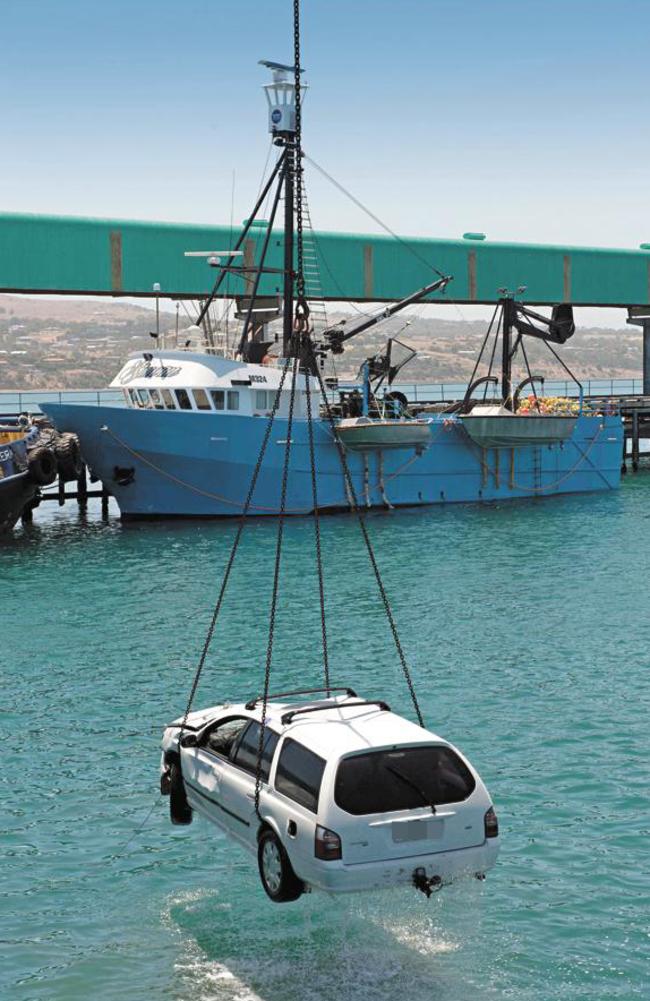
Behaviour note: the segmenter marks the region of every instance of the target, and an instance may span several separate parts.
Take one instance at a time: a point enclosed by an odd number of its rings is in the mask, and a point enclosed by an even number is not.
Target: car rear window
[[[280,754],[276,772],[275,789],[314,812],[317,811],[319,793],[325,764],[324,760],[291,738],[286,738]]]
[[[467,767],[454,751],[446,746],[426,746],[371,752],[343,759],[338,766],[334,795],[336,804],[350,814],[359,815],[414,809],[431,804],[435,805],[465,800],[475,789],[475,780]]]
[[[254,774],[256,774],[259,743],[260,724],[256,722],[251,722],[239,742],[234,759],[235,764]],[[261,777],[264,781],[268,780],[271,762],[280,736],[267,728],[265,734],[261,765]]]

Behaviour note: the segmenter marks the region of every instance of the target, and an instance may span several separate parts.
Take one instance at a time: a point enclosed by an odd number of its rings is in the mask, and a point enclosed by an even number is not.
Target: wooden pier
[[[40,497],[23,511],[21,519],[24,524],[33,523],[33,510],[45,501],[55,501],[61,508],[68,501],[77,501],[79,511],[86,511],[89,499],[98,497],[101,501],[101,516],[105,521],[108,517],[108,510],[110,494],[106,487],[89,488],[89,483],[100,482],[89,476],[86,465],[83,464],[77,480],[67,481],[59,477],[51,487],[41,489]]]
[[[624,446],[622,460],[622,473],[628,472],[628,462],[633,472],[638,472],[640,459],[644,457],[650,457],[650,449],[642,452],[639,447],[642,440],[650,440],[650,396],[646,395],[632,396],[617,396],[608,395],[604,396],[585,398],[585,403],[594,408],[620,412],[624,423]]]

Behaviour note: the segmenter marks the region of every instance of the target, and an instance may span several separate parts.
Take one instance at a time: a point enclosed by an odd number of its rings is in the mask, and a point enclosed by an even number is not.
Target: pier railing
[[[125,406],[122,390],[104,389],[100,390],[50,390],[0,391],[0,414],[39,413],[41,403],[51,402],[99,405]],[[457,400],[463,397],[468,384],[460,382],[443,382],[439,383],[396,383],[390,388],[403,392],[412,402],[441,402]],[[587,379],[582,382],[584,396],[628,396],[642,395],[644,381],[640,379]],[[538,395],[551,396],[578,397],[577,385],[568,380],[549,380],[538,391]],[[488,399],[500,397],[499,388],[489,385],[487,395]],[[355,383],[341,380],[339,385],[341,389],[352,388]]]

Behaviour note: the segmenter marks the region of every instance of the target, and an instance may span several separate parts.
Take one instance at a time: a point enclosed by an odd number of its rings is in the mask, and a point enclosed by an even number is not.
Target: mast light
[[[259,63],[272,71],[272,82],[264,85],[269,111],[269,132],[274,135],[293,135],[295,131],[295,97],[294,66],[287,65],[261,59]],[[301,86],[301,97],[304,97],[307,87]]]

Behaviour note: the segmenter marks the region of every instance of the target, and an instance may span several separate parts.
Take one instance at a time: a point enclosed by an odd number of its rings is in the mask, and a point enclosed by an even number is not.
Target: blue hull
[[[215,413],[177,412],[47,403],[42,408],[60,431],[73,431],[79,436],[84,457],[90,468],[116,498],[123,518],[168,517],[229,517],[241,513],[267,423],[265,418]],[[623,426],[619,415],[579,417],[572,437],[562,444],[483,450],[474,445],[460,423],[441,418],[433,423],[432,445],[419,456],[411,448],[366,454],[347,452],[359,502],[370,507],[425,505],[459,502],[485,502],[572,492],[612,490],[619,486],[623,447]],[[317,459],[319,509],[337,510],[350,506],[336,447],[325,421],[316,421],[314,429]],[[253,515],[278,515],[281,473],[287,429],[286,419],[276,418],[251,508]],[[291,468],[286,506],[290,514],[308,514],[312,509],[307,423],[294,422]]]

